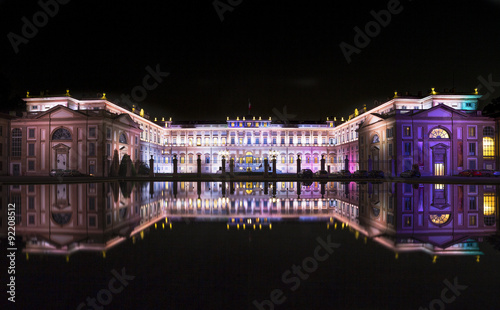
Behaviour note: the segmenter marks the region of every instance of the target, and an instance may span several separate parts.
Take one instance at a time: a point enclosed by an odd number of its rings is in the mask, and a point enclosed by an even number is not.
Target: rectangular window
[[[94,197],[89,197],[89,211],[95,211],[96,209],[96,198]]]
[[[11,155],[14,157],[20,157],[21,155],[21,151],[22,135],[22,131],[18,128],[16,128],[12,130],[12,134]]]
[[[292,145],[293,145],[293,137],[290,137],[289,140],[289,144]]]
[[[210,157],[211,156],[207,155],[205,157],[205,162],[206,164],[210,164]]]
[[[28,146],[28,156],[35,156],[35,144],[31,143],[29,143]]]
[[[477,137],[476,136],[476,127],[468,127],[468,137],[473,138]]]
[[[111,156],[111,144],[107,143],[106,146],[106,154],[107,156]]]
[[[281,138],[281,145],[284,145],[285,143],[285,138]]]
[[[258,145],[260,143],[259,138],[255,138],[255,144]],[[266,144],[267,140],[266,142],[266,138],[264,138],[264,144]]]
[[[106,128],[106,137],[107,139],[111,139],[111,128]]]
[[[275,145],[277,144],[277,139],[275,138],[272,139],[272,144]],[[265,140],[267,139],[264,140],[265,142],[263,143],[266,143],[266,141]]]
[[[412,197],[405,197],[404,200],[404,210],[407,211],[411,211],[412,209]]]
[[[392,138],[393,136],[393,128],[389,128],[387,129],[386,130],[386,134],[387,138]]]
[[[231,144],[234,145],[235,143],[235,139],[233,136],[231,139]]]
[[[468,155],[472,155],[472,156],[476,155],[476,143],[469,143],[469,151]]]
[[[412,161],[407,159],[405,160],[404,161],[404,168],[405,172],[407,170],[411,170],[412,166]]]
[[[251,145],[251,138],[247,138],[247,145]]]
[[[474,159],[469,159],[468,164],[469,162],[469,169],[475,170],[476,168],[476,160]]]
[[[94,156],[96,155],[95,144],[96,143],[89,143],[89,147],[88,154],[90,156]]]
[[[135,144],[138,145],[138,138],[139,137],[135,136]]]
[[[469,197],[469,210],[475,210],[477,209],[476,198],[475,196],[471,196],[473,197]]]
[[[35,138],[35,129],[33,128],[29,128],[28,131],[28,138],[33,139]]]
[[[93,165],[89,165],[89,173],[90,175],[94,175],[95,173],[95,165],[91,164]]]
[[[28,163],[28,171],[34,171],[35,169],[35,161],[33,160],[29,160]]]
[[[393,156],[393,147],[392,143],[390,144],[388,144],[388,150],[389,156]]]
[[[97,217],[95,216],[89,216],[88,221],[89,219],[89,227],[96,227],[97,225]]]
[[[409,156],[413,153],[412,152],[411,142],[408,142],[404,143],[404,154],[405,156]]]
[[[34,210],[35,208],[35,197],[33,196],[28,196],[28,209],[30,210]]]
[[[403,137],[411,137],[411,126],[403,126]]]
[[[89,127],[89,138],[95,138],[96,136],[96,127]]]
[[[297,144],[300,145],[301,145],[301,138],[298,138],[298,140]]]

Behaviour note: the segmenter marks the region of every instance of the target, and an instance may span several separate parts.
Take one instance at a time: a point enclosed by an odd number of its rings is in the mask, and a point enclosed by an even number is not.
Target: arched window
[[[436,128],[432,130],[429,135],[429,138],[436,139],[448,139],[450,138],[448,132],[445,130],[440,128]]]
[[[125,134],[123,133],[121,133],[119,139],[119,143],[127,144],[127,138]]]
[[[377,134],[373,136],[372,143],[379,143],[380,142],[379,137]]]
[[[59,128],[54,132],[52,136],[52,140],[71,140],[72,138],[71,134],[68,129],[63,128]]]
[[[22,139],[22,133],[21,129],[17,128],[14,128],[12,131],[12,151],[11,155],[14,157],[20,157],[22,148],[21,149]]]
[[[494,145],[494,130],[492,127],[488,126],[483,128],[483,156],[486,157],[491,157],[495,156]]]

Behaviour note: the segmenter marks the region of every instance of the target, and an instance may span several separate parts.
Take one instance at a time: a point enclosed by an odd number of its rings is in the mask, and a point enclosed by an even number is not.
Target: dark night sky
[[[109,100],[114,101],[141,84],[148,66],[170,74],[138,104],[154,116],[172,117],[176,120],[224,120],[226,116],[247,115],[248,97],[252,103],[252,113],[263,117],[274,116],[273,108],[281,112],[286,105],[289,114],[297,115],[297,119],[317,120],[328,115],[345,116],[364,104],[372,107],[375,100],[384,101],[396,91],[427,92],[432,86],[439,90],[455,86],[458,91],[471,91],[480,84],[479,76],[500,82],[500,0],[459,1],[400,1],[401,13],[391,15],[391,22],[379,32],[359,54],[351,54],[352,62],[348,64],[339,46],[342,41],[354,46],[354,26],[364,29],[366,24],[374,20],[370,12],[385,9],[391,1],[271,1],[243,0],[232,12],[226,11],[222,23],[213,5],[213,1],[72,1],[59,7],[59,12],[46,23],[28,43],[19,45],[19,52],[15,54],[8,37],[9,32],[22,35],[23,15],[30,20],[41,9],[36,1],[0,0],[1,58],[0,68],[1,100],[24,95],[28,89],[33,95],[47,89],[52,94],[64,93],[67,87],[75,97],[94,96],[105,91]],[[500,96],[500,83],[491,94],[489,99]],[[489,91],[483,86],[480,92],[485,94]]]

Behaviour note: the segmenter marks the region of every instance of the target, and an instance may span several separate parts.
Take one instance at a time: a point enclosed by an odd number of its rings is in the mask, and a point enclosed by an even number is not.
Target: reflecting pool
[[[221,182],[171,182],[71,184],[2,186],[3,227],[7,227],[7,203],[15,205],[16,257],[16,306],[25,309],[98,309],[102,307],[112,309],[414,309],[424,308],[439,309],[496,309],[496,295],[485,293],[500,291],[499,277],[500,239],[498,229],[498,185],[484,185],[379,183]]]

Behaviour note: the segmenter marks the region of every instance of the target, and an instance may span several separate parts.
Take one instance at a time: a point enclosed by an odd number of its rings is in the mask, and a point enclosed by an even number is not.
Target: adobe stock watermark
[[[277,117],[280,120],[284,123],[290,123],[288,122],[296,117],[296,115],[294,114],[288,114],[287,110],[287,106],[285,105],[282,110],[282,112],[280,112],[277,108],[273,108],[272,110],[273,112]]]
[[[307,280],[311,274],[317,270],[319,262],[326,261],[334,251],[334,249],[340,247],[340,244],[332,243],[328,234],[326,242],[320,237],[317,237],[316,240],[319,245],[314,250],[313,256],[306,257],[303,261],[301,265],[294,265],[283,273],[281,279],[284,285],[293,284],[289,288],[292,292],[296,291],[300,286],[302,280]],[[264,300],[260,302],[254,299],[253,304],[258,310],[273,310],[275,305],[281,305],[286,301],[286,297],[282,289],[274,289],[270,294],[268,300]]]
[[[443,282],[446,286],[441,292],[439,298],[433,299],[429,304],[428,308],[424,307],[420,307],[419,310],[442,310],[446,309],[445,304],[449,304],[455,301],[457,297],[461,295],[461,291],[463,291],[469,287],[467,286],[459,284],[456,276],[453,280],[453,285],[447,278]]]
[[[353,28],[355,32],[354,41],[354,46],[343,41],[339,46],[348,64],[352,63],[351,54],[360,54],[362,49],[367,47],[373,38],[374,38],[380,34],[382,27],[384,28],[388,26],[392,19],[392,15],[397,15],[403,11],[403,6],[401,5],[399,0],[390,0],[387,5],[387,10],[383,9],[378,12],[370,11],[370,13],[374,20],[368,22],[364,27],[364,31],[357,26]]]
[[[40,28],[44,27],[48,24],[49,18],[53,18],[57,15],[59,11],[60,5],[68,4],[71,0],[39,0],[38,4],[42,10],[35,12],[30,20],[25,16],[22,17],[21,20],[23,24],[21,28],[21,35],[17,34],[13,32],[8,32],[7,37],[16,55],[19,51],[19,45],[29,43],[29,39],[33,39],[38,33]]]
[[[153,90],[157,88],[159,84],[163,82],[163,78],[169,77],[170,73],[168,72],[164,72],[160,71],[160,64],[157,64],[154,70],[149,65],[144,68],[148,74],[145,75],[142,80],[142,85],[138,85],[132,88],[130,95],[121,94],[120,100],[119,98],[116,103],[126,104],[129,106],[130,110],[134,104],[132,100],[136,103],[139,103],[143,101],[147,98],[148,92]]]
[[[500,82],[496,82],[492,80],[492,75],[491,73],[487,76],[487,80],[481,75],[477,78],[480,83],[476,88],[479,90],[483,88],[484,87],[486,88],[488,92],[479,99],[482,100],[487,100],[491,95],[495,93],[497,89],[500,85]]]
[[[224,2],[220,0],[214,0],[212,4],[213,5],[215,10],[218,15],[221,22],[225,21],[224,20],[224,15],[227,11],[231,12],[233,11],[235,7],[239,6],[243,1],[244,0],[227,0],[227,3]]]
[[[120,273],[113,269],[111,272],[113,276],[108,283],[108,287],[98,291],[96,297],[86,297],[86,303],[82,302],[77,306],[76,310],[93,309],[103,309],[103,307],[108,305],[113,301],[113,296],[123,291],[125,287],[129,285],[129,281],[133,280],[136,277],[131,275],[126,274],[125,268],[122,268],[121,273]]]

